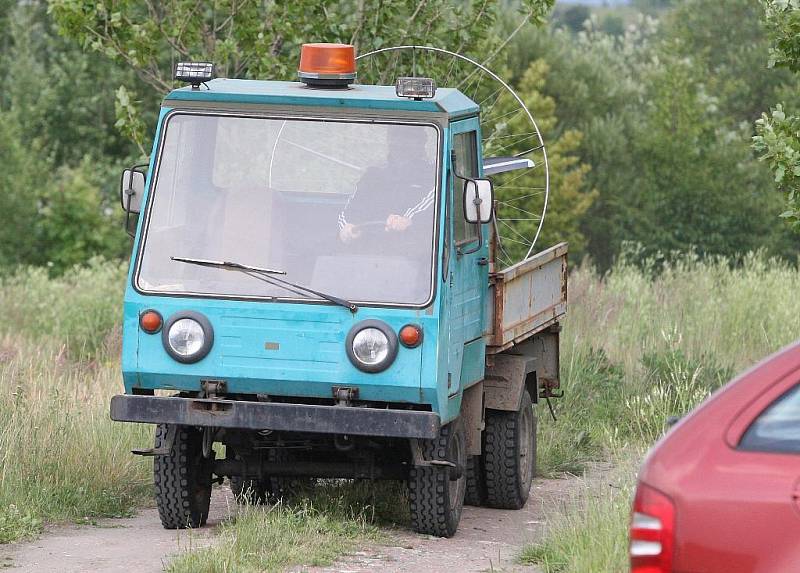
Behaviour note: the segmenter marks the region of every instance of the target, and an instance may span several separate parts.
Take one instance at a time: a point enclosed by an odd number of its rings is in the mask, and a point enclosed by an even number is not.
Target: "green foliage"
[[[0,544],[11,543],[9,542],[33,537],[41,531],[42,527],[42,520],[34,515],[30,512],[24,512],[13,504],[0,508]]]
[[[500,43],[492,33],[499,2],[449,0],[438,2],[364,0],[262,3],[227,0],[200,10],[194,0],[172,0],[162,3],[145,0],[49,0],[49,9],[62,34],[134,71],[144,85],[126,85],[127,91],[136,95],[118,94],[118,121],[124,131],[139,141],[138,111],[134,103],[144,86],[161,94],[175,86],[172,77],[174,62],[181,60],[209,60],[214,62],[220,77],[294,79],[300,45],[305,42],[320,41],[352,43],[361,52],[393,45],[414,44],[441,46],[468,53],[478,53]],[[520,17],[540,24],[555,0],[525,0],[522,4]],[[383,83],[395,80],[381,76]]]
[[[800,71],[800,2],[796,0],[759,0],[765,12],[765,18],[772,40],[772,45],[770,49],[769,67],[785,67],[795,72]]]
[[[333,480],[318,483],[310,494],[289,505],[283,503],[269,508],[249,506],[240,509],[234,519],[221,525],[219,538],[212,547],[183,553],[166,566],[166,570],[173,573],[204,571],[282,571],[292,565],[312,566],[329,564],[361,543],[380,541],[384,537],[376,526],[382,523],[407,525],[408,515],[404,485],[393,482],[346,482]]]
[[[550,67],[544,60],[532,61],[517,83],[516,89],[536,120],[547,146],[550,175],[551,195],[546,216],[546,224],[540,238],[540,245],[551,245],[568,240],[573,256],[579,257],[584,253],[585,239],[579,227],[579,220],[589,208],[596,195],[584,182],[590,166],[581,164],[577,154],[583,135],[576,130],[557,131],[556,101],[543,93],[551,72]],[[509,220],[508,225],[520,236],[533,238],[538,225],[538,220],[520,220],[519,205],[524,205],[527,211],[537,213],[541,211],[541,197],[524,199],[529,193],[543,183],[535,169],[529,174],[512,173],[495,177],[495,184],[502,194],[502,202],[498,207],[499,218]],[[520,153],[530,147],[529,140],[514,139],[515,144],[504,143],[508,135],[529,132],[531,128],[527,116],[514,112],[518,105],[509,97],[495,104],[491,114],[502,119],[491,130],[493,135],[484,145],[484,154],[488,156]],[[521,260],[526,254],[527,246],[520,243],[509,242],[503,246],[510,260]],[[505,181],[511,181],[512,185],[504,187]]]
[[[800,231],[800,206],[798,196],[800,192],[800,161],[797,156],[800,149],[800,118],[792,113],[787,113],[782,104],[778,104],[768,113],[764,113],[756,122],[756,135],[753,139],[753,147],[767,163],[774,174],[775,183],[784,196],[784,207],[779,215],[786,220],[795,231]],[[796,0],[760,0],[764,11],[766,24],[772,41],[768,63],[770,67],[785,68],[795,73],[800,71],[800,3]],[[797,107],[798,103],[795,94],[793,107]]]
[[[0,8],[0,16],[8,17],[7,43],[0,52],[0,74],[4,87],[0,97],[0,154],[4,161],[0,182],[0,274],[17,264],[48,265],[53,273],[62,272],[74,264],[86,261],[94,256],[121,257],[129,247],[121,230],[121,217],[116,202],[119,158],[127,156],[133,148],[114,130],[114,101],[104,94],[125,76],[99,57],[84,54],[78,47],[56,36],[42,5],[34,2]]]
[[[590,7],[580,4],[567,7],[559,16],[559,21],[565,25],[569,29],[575,32],[582,30],[586,21],[590,19],[591,15]]]
[[[130,449],[151,441],[150,428],[113,423],[108,417],[108,400],[120,389],[119,368],[119,303],[125,275],[121,263],[106,263],[96,260],[87,267],[73,269],[58,278],[50,278],[44,268],[26,268],[0,282],[0,385],[4,390],[0,395],[0,544],[36,535],[45,521],[82,520],[94,517],[127,515],[151,493],[151,469],[148,463],[129,454]]]
[[[583,177],[583,186],[598,193],[587,210],[572,199],[566,201],[565,216],[579,222],[578,228],[586,243],[586,251],[603,270],[609,267],[629,240],[642,244],[646,253],[696,252],[704,256],[721,254],[732,258],[759,247],[792,259],[800,242],[787,228],[775,224],[775,216],[783,210],[780,195],[768,192],[774,185],[768,167],[758,162],[751,149],[752,123],[767,101],[796,90],[797,82],[788,72],[770,73],[759,62],[769,43],[750,0],[687,1],[660,15],[660,21],[645,15],[630,19],[623,35],[609,35],[594,14],[586,29],[576,34],[559,29],[547,31],[531,29],[518,34],[507,50],[507,63],[519,83],[533,56],[546,62],[550,70],[540,92],[558,102],[558,122],[546,137],[549,145],[554,135],[574,130],[583,134],[573,154],[580,164],[592,167]]]
[[[775,183],[785,196],[785,209],[781,212],[780,216],[788,221],[794,229],[800,231],[800,117],[794,116],[787,116],[782,105],[778,104],[769,114],[764,113],[760,119],[756,121],[756,129],[757,135],[753,137],[753,148],[761,154],[760,158],[768,163],[774,174]]]

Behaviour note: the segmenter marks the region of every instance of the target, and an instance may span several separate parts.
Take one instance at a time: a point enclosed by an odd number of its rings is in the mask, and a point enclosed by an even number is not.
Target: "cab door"
[[[485,343],[482,338],[484,322],[484,298],[488,291],[488,246],[486,240],[488,236],[488,225],[468,224],[464,218],[464,183],[466,178],[477,178],[481,176],[479,125],[477,117],[451,124],[449,193],[452,239],[450,273],[450,309],[449,332],[450,353],[449,394],[453,395],[483,378],[485,357]]]

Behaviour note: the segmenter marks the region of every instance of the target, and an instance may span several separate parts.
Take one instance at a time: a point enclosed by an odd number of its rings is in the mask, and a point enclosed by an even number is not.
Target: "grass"
[[[94,261],[90,267],[77,270],[60,279],[51,279],[41,270],[23,270],[3,282],[0,289],[0,544],[34,536],[46,521],[85,521],[97,517],[127,515],[151,493],[150,463],[130,455],[130,449],[152,442],[151,433],[147,427],[112,423],[108,416],[109,398],[122,389],[118,360],[118,319],[121,296],[121,268],[119,264]]]
[[[586,478],[589,490],[582,498],[548,512],[553,515],[543,540],[524,549],[521,560],[541,565],[548,573],[623,571],[627,568],[626,542],[628,513],[635,471],[644,451],[663,434],[668,418],[685,414],[738,372],[800,337],[800,301],[793,294],[800,286],[800,273],[789,264],[753,253],[735,268],[724,260],[701,260],[690,255],[666,265],[648,261],[641,267],[622,261],[602,278],[592,268],[582,267],[571,274],[569,313],[562,336],[562,385],[567,395],[557,405],[558,423],[540,414],[539,455],[541,473],[552,476],[568,472],[581,476],[589,460],[605,460],[623,469],[615,474],[616,487],[609,488],[605,480]]]
[[[604,277],[586,266],[571,273],[569,314],[562,336],[562,383],[567,395],[555,404],[560,421],[553,423],[543,410],[540,416],[540,470],[544,475],[581,474],[592,460],[608,460],[622,469],[601,481],[587,474],[582,494],[556,507],[545,537],[522,553],[523,561],[539,563],[547,572],[612,571],[625,569],[625,533],[634,469],[642,454],[662,433],[668,416],[684,414],[732,375],[800,336],[800,273],[790,265],[754,253],[734,268],[725,260],[703,261],[689,256],[668,265],[646,262],[643,266],[620,262]],[[118,357],[120,304],[124,270],[118,263],[94,262],[54,280],[41,270],[23,270],[0,282],[0,544],[35,535],[45,522],[57,520],[88,521],[101,516],[126,515],[151,495],[150,461],[130,456],[129,450],[152,441],[150,427],[111,423],[107,416],[109,397],[121,390]],[[179,555],[167,567],[172,571],[276,570],[291,564],[326,563],[366,540],[378,539],[381,524],[404,524],[408,518],[401,487],[327,483],[292,506],[244,509],[222,527],[220,544]]]
[[[330,564],[338,557],[368,541],[377,542],[384,538],[378,525],[404,523],[408,519],[404,491],[398,484],[381,483],[329,481],[319,485],[291,505],[279,504],[271,507],[257,506],[243,506],[233,520],[221,524],[218,538],[213,546],[200,549],[191,549],[172,560],[165,569],[171,573],[207,573],[280,571],[291,565],[317,566]]]
[[[628,503],[631,494],[630,475],[618,472],[610,484],[608,478],[598,482],[596,477],[583,479],[582,487],[567,499],[559,502],[559,507],[551,509],[552,517],[547,518],[551,533],[543,544],[526,546],[519,557],[523,564],[537,564],[546,571],[619,572],[626,571]]]

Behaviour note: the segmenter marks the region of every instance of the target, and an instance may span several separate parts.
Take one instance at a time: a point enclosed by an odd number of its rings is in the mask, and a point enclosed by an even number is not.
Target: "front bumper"
[[[267,429],[281,431],[390,437],[431,439],[437,437],[440,426],[440,416],[433,412],[341,406],[328,406],[240,401],[216,399],[204,399],[131,395],[112,396],[110,418],[117,421],[258,430]]]

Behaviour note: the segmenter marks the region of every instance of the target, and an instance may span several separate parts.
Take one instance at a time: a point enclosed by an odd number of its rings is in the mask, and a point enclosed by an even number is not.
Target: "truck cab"
[[[156,424],[155,447],[134,452],[154,457],[154,483],[161,520],[166,528],[198,527],[206,521],[212,484],[227,479],[241,502],[261,502],[293,495],[299,478],[404,479],[408,484],[414,530],[443,537],[455,534],[464,502],[514,508],[524,506],[535,467],[535,414],[532,404],[558,384],[558,323],[565,310],[566,246],[525,261],[511,273],[493,268],[492,183],[485,178],[478,105],[456,89],[438,87],[414,77],[393,87],[353,84],[350,68],[302,68],[300,82],[203,78],[168,94],[163,101],[149,164],[124,171],[121,188],[123,208],[135,217],[133,251],[125,293],[122,367],[125,393],[112,398],[111,415],[114,420]],[[350,66],[352,46],[309,45],[302,58],[333,65],[342,53]],[[216,459],[214,443],[225,444],[224,458]]]

